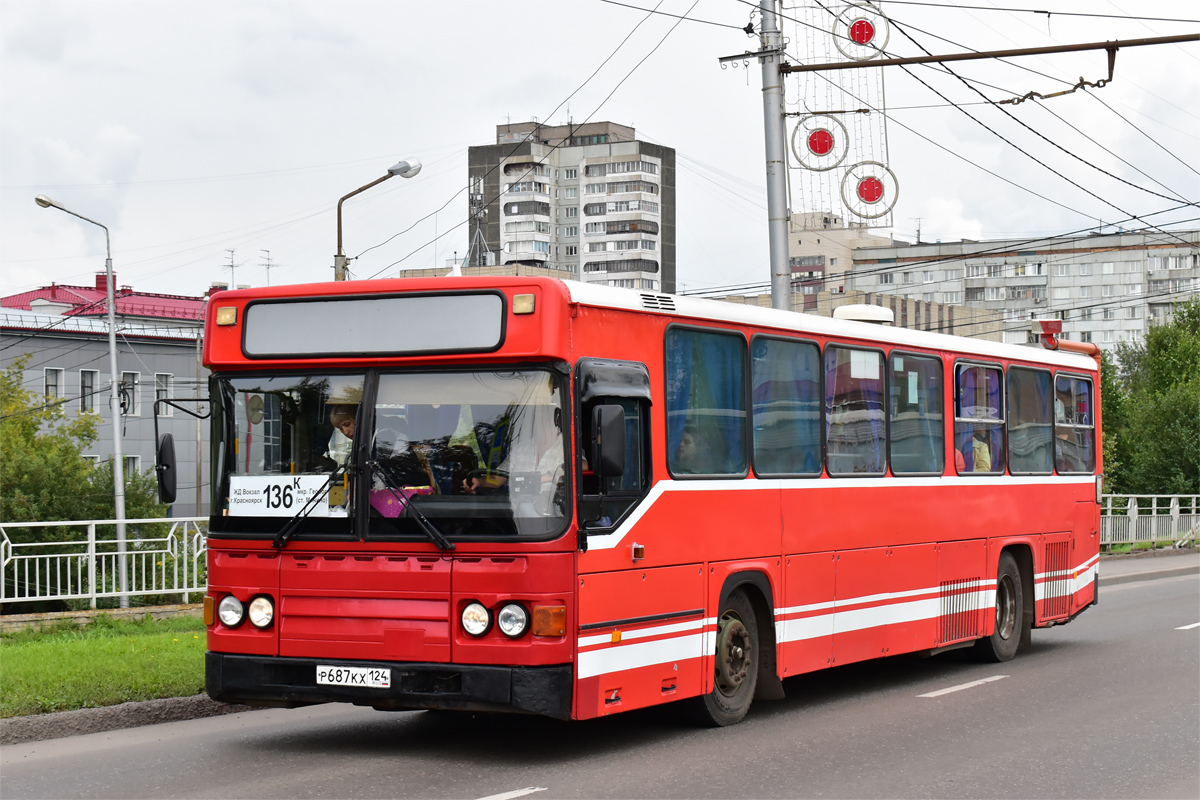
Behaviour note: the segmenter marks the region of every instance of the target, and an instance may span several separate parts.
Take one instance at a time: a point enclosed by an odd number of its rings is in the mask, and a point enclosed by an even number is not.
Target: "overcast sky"
[[[753,8],[739,0],[665,0],[658,10],[720,25],[643,13],[599,0],[493,0],[489,2],[149,2],[0,0],[0,295],[54,283],[90,284],[104,265],[104,232],[53,209],[39,209],[32,200],[39,193],[110,227],[117,281],[143,291],[196,295],[229,276],[227,250],[233,249],[237,284],[266,285],[265,251],[270,251],[272,284],[331,280],[336,200],[408,156],[424,161],[424,171],[412,180],[394,179],[345,204],[345,250],[352,256],[394,237],[353,263],[356,277],[438,265],[467,247],[465,182],[468,145],[494,143],[495,126],[506,121],[610,120],[636,127],[639,137],[676,148],[678,159],[678,276],[682,289],[768,280],[760,67],[721,70],[717,58],[758,47],[743,31]],[[1014,149],[953,107],[917,108],[946,102],[897,67],[886,69],[888,165],[900,183],[892,232],[911,239],[919,217],[924,240],[1032,236],[1073,231],[1156,212],[1200,198],[1200,44],[1121,49],[1111,86],[1005,109],[1082,160],[1073,158],[984,104],[963,108],[1074,182],[1074,186]],[[1200,24],[938,8],[887,2],[883,9],[933,54],[1198,33]],[[988,60],[952,65],[958,74],[998,88],[980,88],[990,98],[1058,91],[1079,80],[1106,77],[1106,55],[1101,51],[1016,60],[1043,75]],[[1049,6],[1051,10],[1198,19],[1196,0],[973,0],[973,6]],[[909,68],[955,103],[982,100],[962,83],[930,68]],[[1150,218],[1178,229],[1200,227],[1196,207]],[[915,56],[919,49],[893,29],[887,50]],[[804,62],[803,37],[785,20],[793,61]],[[1164,197],[1110,179],[1086,164],[1093,164]],[[653,7],[658,0],[630,0],[628,4]]]

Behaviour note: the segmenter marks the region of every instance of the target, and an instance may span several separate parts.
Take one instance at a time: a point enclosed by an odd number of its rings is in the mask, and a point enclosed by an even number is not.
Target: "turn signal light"
[[[565,606],[534,606],[532,610],[532,632],[533,636],[560,637],[565,635],[566,619],[566,611]]]
[[[513,296],[512,303],[512,312],[516,315],[524,315],[534,313],[535,307],[535,296],[532,294],[519,294]]]
[[[215,606],[214,599],[210,596],[205,596],[203,600],[203,621],[206,626],[212,626],[215,622]]]
[[[219,326],[232,326],[236,324],[237,320],[237,307],[218,307],[216,314],[216,324]]]

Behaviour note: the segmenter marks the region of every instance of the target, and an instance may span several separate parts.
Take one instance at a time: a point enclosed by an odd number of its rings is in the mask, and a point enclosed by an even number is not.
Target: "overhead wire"
[[[650,51],[640,60],[634,66],[616,85],[609,93],[592,111],[581,125],[586,124],[607,102],[626,80],[634,74],[637,70],[666,40],[683,21],[689,17],[685,16],[698,4],[699,0],[695,0],[683,17],[679,18],[676,22]],[[470,216],[452,226],[446,231],[436,236],[429,242],[410,252],[398,260],[386,266],[369,277],[371,278],[376,277],[392,267],[396,266],[409,258],[417,252],[465,224],[469,222],[471,218]],[[610,55],[592,74],[587,80],[561,103],[560,102],[559,109],[564,104],[588,82],[608,62],[631,36],[643,22],[652,15],[648,14],[647,17],[640,21],[634,28]],[[554,145],[528,170],[519,177],[518,181],[529,174],[534,168],[544,165],[546,159],[569,139],[564,137],[564,139]],[[486,204],[485,207],[496,201],[504,192],[501,191]],[[489,174],[499,167],[499,160],[496,165],[486,174]],[[465,191],[465,187],[458,192]],[[557,107],[552,114],[558,111]]]

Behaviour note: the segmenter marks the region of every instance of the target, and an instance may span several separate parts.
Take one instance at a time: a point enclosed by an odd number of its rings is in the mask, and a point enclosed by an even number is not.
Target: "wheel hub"
[[[727,696],[735,694],[746,679],[753,664],[749,632],[740,619],[732,616],[722,617],[718,623],[716,655],[716,683],[719,690]]]

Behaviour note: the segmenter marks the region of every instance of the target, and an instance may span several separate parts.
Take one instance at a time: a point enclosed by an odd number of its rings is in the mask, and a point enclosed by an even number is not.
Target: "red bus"
[[[289,707],[335,701],[389,709],[507,710],[581,720],[682,699],[709,725],[737,723],[755,698],[782,697],[782,678],[875,657],[972,647],[983,659],[1010,660],[1034,628],[1065,624],[1096,601],[1101,460],[1097,361],[1080,352],[1034,348],[712,301],[546,279],[453,277],[284,286],[222,292],[209,303],[203,361],[212,371],[212,513],[208,543],[206,691],[218,701]]]

